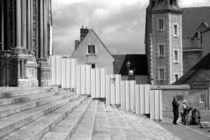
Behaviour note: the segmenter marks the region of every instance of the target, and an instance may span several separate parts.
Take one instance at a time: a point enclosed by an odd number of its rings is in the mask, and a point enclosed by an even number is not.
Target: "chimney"
[[[79,40],[75,40],[75,50],[79,47],[80,41]]]
[[[80,30],[80,42],[85,38],[89,31],[90,30],[86,27],[85,29],[84,26],[82,26],[82,28]]]

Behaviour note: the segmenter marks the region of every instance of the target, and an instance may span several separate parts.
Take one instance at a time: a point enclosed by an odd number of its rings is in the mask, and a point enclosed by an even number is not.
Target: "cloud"
[[[53,42],[54,52],[58,54],[71,54],[74,50],[74,41],[80,38],[80,34],[79,36],[80,29],[83,25],[93,29],[98,35],[105,44],[110,51],[114,54],[137,53],[144,53],[144,42],[145,20],[145,11],[148,4],[149,0],[53,0],[53,9],[54,29]],[[180,0],[180,7],[195,6],[210,5],[209,0]]]

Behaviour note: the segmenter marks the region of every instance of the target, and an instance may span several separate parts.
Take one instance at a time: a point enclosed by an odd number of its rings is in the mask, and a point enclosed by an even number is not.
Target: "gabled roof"
[[[146,55],[140,54],[129,54],[125,55],[113,55],[114,59],[115,57],[114,66],[114,73],[116,74],[127,75],[127,69],[126,65],[128,61],[131,62],[131,69],[135,69],[134,74],[137,75],[148,75],[147,59]]]
[[[183,12],[182,18],[183,28],[183,37],[188,36],[192,36],[196,33],[196,29],[201,25],[202,22],[208,23],[206,24],[210,25],[210,7],[192,7],[188,8],[182,8]]]
[[[101,43],[109,54],[110,54],[110,56],[114,59],[111,53],[103,42],[95,32],[93,29],[89,29],[89,32],[88,33],[82,41],[81,41],[79,45],[76,49],[76,50],[75,49],[71,56],[73,56],[74,52],[76,52],[77,48],[78,49],[87,36],[90,36],[88,35],[92,32]]]
[[[174,83],[175,85],[184,84],[193,76],[194,76],[195,73],[201,70],[210,70],[210,53],[207,55],[200,61],[187,72],[177,81]]]

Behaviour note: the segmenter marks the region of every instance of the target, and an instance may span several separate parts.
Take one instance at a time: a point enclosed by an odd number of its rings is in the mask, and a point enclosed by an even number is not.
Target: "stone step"
[[[72,102],[70,102],[65,105],[57,110],[54,111],[40,118],[26,126],[18,130],[3,138],[2,140],[38,140],[44,135],[51,130],[62,120],[69,114],[78,106],[87,98],[85,97],[81,97],[81,98]]]
[[[75,100],[76,99],[80,97],[77,95],[74,96],[66,97],[64,99],[52,102],[29,110],[15,114],[12,115],[4,118],[0,119],[0,138],[6,135],[7,135],[15,130],[20,128],[47,114],[63,106],[71,101]]]
[[[22,95],[9,98],[4,98],[0,99],[0,107],[3,106],[9,105],[12,104],[18,104],[27,102],[32,101],[38,99],[40,99],[46,97],[51,96],[55,94],[55,92],[48,92],[44,91],[46,92],[42,91],[44,92],[34,93],[36,94]]]
[[[90,99],[88,100],[87,100],[82,104],[78,107],[70,114],[63,120],[50,132],[45,135],[41,140],[66,140],[70,139],[70,138],[74,131],[76,129],[88,108],[90,104],[93,101]]]
[[[154,121],[146,118],[147,117],[142,116],[138,116],[138,115],[132,113],[126,112],[117,109],[113,109],[117,111],[117,115],[123,119],[127,120],[125,122],[129,128],[132,128],[136,131],[133,131],[134,135],[138,136],[140,133],[142,137],[143,135],[145,139],[154,139],[154,138],[162,140],[172,139],[175,140],[179,140],[179,138],[175,136],[164,128],[162,127]]]
[[[38,106],[52,102],[56,100],[62,99],[66,97],[66,96],[70,96],[70,94],[60,94],[62,95],[52,96],[46,97],[39,99],[37,99],[33,101],[17,105],[18,104],[14,104],[0,107],[0,118],[2,118],[16,113],[24,111],[29,109],[34,108]]]
[[[93,132],[95,124],[97,109],[98,104],[98,100],[94,100],[91,104],[84,116],[79,124],[77,128],[73,134],[71,138],[71,140],[92,140]]]
[[[15,91],[15,88],[10,88],[12,89],[8,88],[4,89],[5,88],[0,88],[1,92],[0,90],[0,98],[9,98],[23,95],[27,95],[40,93],[45,92],[51,91],[51,89],[49,88],[17,88]]]

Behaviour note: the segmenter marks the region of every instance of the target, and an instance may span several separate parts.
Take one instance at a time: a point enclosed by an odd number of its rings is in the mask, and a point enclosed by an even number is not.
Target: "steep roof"
[[[103,42],[96,33],[93,29],[89,29],[88,33],[87,34],[83,40],[79,43],[79,45],[74,51],[71,56],[72,58],[73,55],[80,46],[87,36],[90,36],[88,35],[92,32],[95,36],[101,43],[105,49],[110,55],[113,59],[114,59],[111,53]]]
[[[192,7],[188,8],[182,8],[183,12],[182,23],[183,21],[183,37],[186,36],[191,36],[195,34],[197,28],[201,25],[202,21],[206,22],[209,26],[210,24],[210,7]]]
[[[193,67],[187,72],[177,81],[174,83],[176,85],[183,84],[187,82],[194,74],[200,70],[210,70],[210,62],[209,64],[210,60],[210,53],[207,55]]]
[[[131,62],[131,68],[134,69],[135,69],[134,74],[137,75],[148,75],[147,59],[146,55],[140,54],[128,54],[126,55],[113,55],[114,59],[115,59],[114,64],[114,73],[116,74],[127,75],[127,69],[126,65],[128,61]]]

